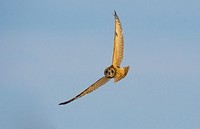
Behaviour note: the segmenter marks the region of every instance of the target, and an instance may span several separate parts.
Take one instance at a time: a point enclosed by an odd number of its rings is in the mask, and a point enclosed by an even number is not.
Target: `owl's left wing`
[[[115,22],[115,31],[114,44],[113,57],[112,61],[112,65],[117,67],[119,68],[123,59],[124,53],[124,40],[122,26],[119,18],[116,12],[114,12]]]
[[[58,104],[60,105],[64,105],[69,103],[85,95],[90,93],[103,85],[111,79],[109,78],[108,78],[104,76],[105,77],[103,77],[89,87],[79,94],[73,98],[65,102]]]

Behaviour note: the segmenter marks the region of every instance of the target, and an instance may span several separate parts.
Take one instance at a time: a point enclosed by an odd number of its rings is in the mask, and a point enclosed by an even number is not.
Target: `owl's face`
[[[113,66],[109,66],[111,67],[106,68],[104,72],[104,75],[108,78],[113,78],[116,74],[116,70]]]

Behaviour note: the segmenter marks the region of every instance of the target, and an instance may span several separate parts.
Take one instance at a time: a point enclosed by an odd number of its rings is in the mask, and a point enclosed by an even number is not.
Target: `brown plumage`
[[[121,68],[120,67],[122,61],[124,56],[124,43],[123,32],[120,20],[116,12],[114,10],[115,24],[115,30],[114,43],[113,56],[112,61],[112,65],[106,68],[104,72],[104,76],[89,87],[73,98],[65,102],[58,104],[60,105],[64,105],[73,101],[85,95],[90,93],[100,87],[106,83],[111,79],[114,78],[114,81],[115,83],[119,81],[124,78],[127,74],[129,70],[129,66],[128,66]]]

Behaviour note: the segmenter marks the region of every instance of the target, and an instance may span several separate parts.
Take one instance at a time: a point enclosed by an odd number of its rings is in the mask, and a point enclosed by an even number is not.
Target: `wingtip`
[[[114,10],[114,14],[116,14],[116,10]]]
[[[60,103],[59,105],[65,105],[75,100],[76,99],[78,98],[76,97],[74,98],[69,100],[65,102]]]
[[[114,9],[114,14],[113,14],[115,18],[118,18],[118,16],[115,10]]]
[[[65,102],[60,103],[57,105],[64,105],[72,101],[67,101]]]
[[[60,103],[57,105],[64,105],[64,103]]]
[[[72,101],[65,101],[67,102],[59,103],[59,105],[65,105],[71,102]]]

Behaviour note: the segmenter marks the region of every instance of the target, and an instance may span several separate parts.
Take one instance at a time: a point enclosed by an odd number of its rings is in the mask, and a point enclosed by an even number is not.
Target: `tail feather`
[[[117,73],[115,77],[114,76],[114,81],[115,83],[119,81],[124,78],[127,74],[129,70],[129,66],[128,66],[121,68],[117,69]]]

